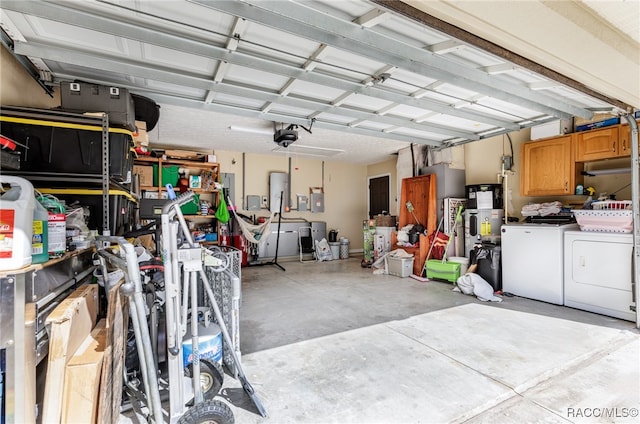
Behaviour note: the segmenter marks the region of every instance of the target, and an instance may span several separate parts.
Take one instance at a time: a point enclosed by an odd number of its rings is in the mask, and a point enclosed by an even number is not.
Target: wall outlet
[[[268,197],[265,195],[264,194],[261,198],[261,206],[265,208],[269,207],[268,206]]]

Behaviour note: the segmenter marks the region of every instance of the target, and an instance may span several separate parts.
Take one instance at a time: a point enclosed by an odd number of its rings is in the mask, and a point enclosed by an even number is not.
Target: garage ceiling
[[[4,1],[0,3],[5,41],[19,57],[27,57],[42,85],[51,88],[63,81],[79,80],[123,87],[157,101],[162,106],[160,123],[151,140],[166,146],[322,157],[362,164],[378,162],[411,143],[444,147],[475,141],[561,118],[593,118],[594,111],[630,109],[623,102],[604,96],[515,54],[485,47],[462,31],[435,29],[390,9],[394,2],[374,1],[233,1],[201,0],[179,1]],[[273,129],[296,125],[301,139],[286,149],[273,144]]]

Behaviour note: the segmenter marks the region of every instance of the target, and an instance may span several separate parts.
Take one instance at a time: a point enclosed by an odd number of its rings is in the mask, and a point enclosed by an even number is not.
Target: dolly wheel
[[[179,419],[178,424],[234,424],[234,416],[232,411],[226,403],[218,400],[207,400],[191,408]]]
[[[213,399],[222,387],[224,380],[224,372],[221,365],[217,362],[204,359],[200,359],[200,382],[203,398],[206,400]],[[189,364],[189,367],[185,369],[185,373],[188,377],[192,377],[192,364]]]

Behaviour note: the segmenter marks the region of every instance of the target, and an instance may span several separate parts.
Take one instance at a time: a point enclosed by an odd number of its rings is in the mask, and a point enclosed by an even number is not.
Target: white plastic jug
[[[19,177],[0,175],[0,182],[3,186],[10,185],[10,189],[0,192],[0,271],[15,270],[30,265],[32,261],[33,214],[35,205],[34,188],[28,180]]]

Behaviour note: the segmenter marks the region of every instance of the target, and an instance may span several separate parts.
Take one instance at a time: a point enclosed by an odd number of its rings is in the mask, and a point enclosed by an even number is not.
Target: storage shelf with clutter
[[[138,176],[140,190],[144,199],[164,199],[168,198],[167,184],[171,185],[176,192],[182,193],[189,190],[197,194],[193,201],[181,206],[181,210],[188,221],[196,241],[211,244],[218,244],[219,227],[217,218],[215,214],[221,199],[222,187],[220,183],[220,165],[215,161],[215,155],[206,155],[188,151],[171,150],[159,151],[158,157],[142,156],[135,159],[133,170],[133,174]]]

